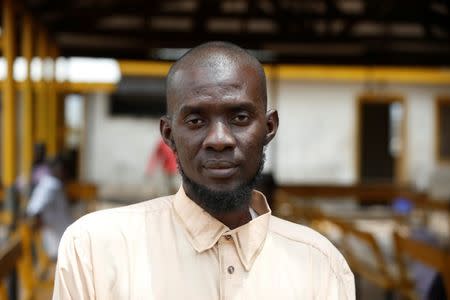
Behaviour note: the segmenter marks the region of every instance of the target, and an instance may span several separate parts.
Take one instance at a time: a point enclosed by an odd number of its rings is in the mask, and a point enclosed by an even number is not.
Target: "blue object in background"
[[[413,203],[408,199],[399,197],[395,199],[392,204],[393,211],[399,214],[408,214],[412,211],[413,207]]]

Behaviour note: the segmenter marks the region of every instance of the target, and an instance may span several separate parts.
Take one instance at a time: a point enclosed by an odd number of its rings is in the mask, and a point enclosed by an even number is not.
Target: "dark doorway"
[[[363,183],[392,183],[396,181],[396,173],[397,159],[400,154],[399,148],[401,124],[401,105],[399,102],[379,101],[370,101],[366,102],[363,100],[360,104],[360,142],[359,146],[360,160],[359,167],[360,181]]]
[[[443,97],[438,99],[437,104],[436,110],[437,114],[436,119],[437,117],[437,129],[436,127],[437,135],[437,157],[439,162],[443,162],[445,163],[450,162],[450,109],[450,98],[445,98]]]

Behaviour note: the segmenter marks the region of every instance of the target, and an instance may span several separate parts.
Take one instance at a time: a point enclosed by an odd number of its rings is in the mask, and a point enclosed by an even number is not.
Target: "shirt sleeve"
[[[56,190],[47,184],[43,183],[36,187],[31,196],[30,202],[29,203],[27,207],[27,215],[32,216],[34,216],[42,212],[43,209],[52,201],[55,196],[55,194]]]
[[[354,276],[344,258],[340,255],[339,255],[336,262],[337,268],[334,272],[330,272],[330,275],[328,283],[328,288],[324,291],[328,294],[320,299],[335,300],[352,300],[356,299],[355,293],[355,289]]]
[[[82,232],[81,228],[78,228],[76,223],[67,229],[63,236],[59,247],[57,264],[55,274],[55,281],[52,300],[69,300],[67,299],[80,300],[95,299],[95,297],[90,250],[90,240],[87,232]]]

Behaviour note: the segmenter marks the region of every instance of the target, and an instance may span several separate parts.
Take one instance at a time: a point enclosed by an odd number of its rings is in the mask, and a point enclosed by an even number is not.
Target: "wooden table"
[[[20,237],[17,233],[11,237],[7,239],[4,238],[0,240],[0,280],[7,278],[9,278],[9,284],[8,288],[9,292],[9,298],[6,297],[6,290],[0,281],[0,298],[4,298],[13,300],[17,299],[17,265],[22,254],[22,242]]]

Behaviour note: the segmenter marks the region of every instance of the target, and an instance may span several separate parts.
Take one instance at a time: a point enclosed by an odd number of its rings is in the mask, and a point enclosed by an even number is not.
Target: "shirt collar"
[[[262,249],[267,234],[271,211],[263,194],[255,190],[252,193],[251,206],[256,212],[258,216],[249,222],[237,228],[231,230],[225,225],[213,217],[188,197],[185,193],[182,186],[175,195],[173,204],[176,213],[180,218],[186,230],[189,241],[195,250],[200,253],[212,248],[223,235],[231,235],[241,261],[246,270],[249,271],[258,255]]]

